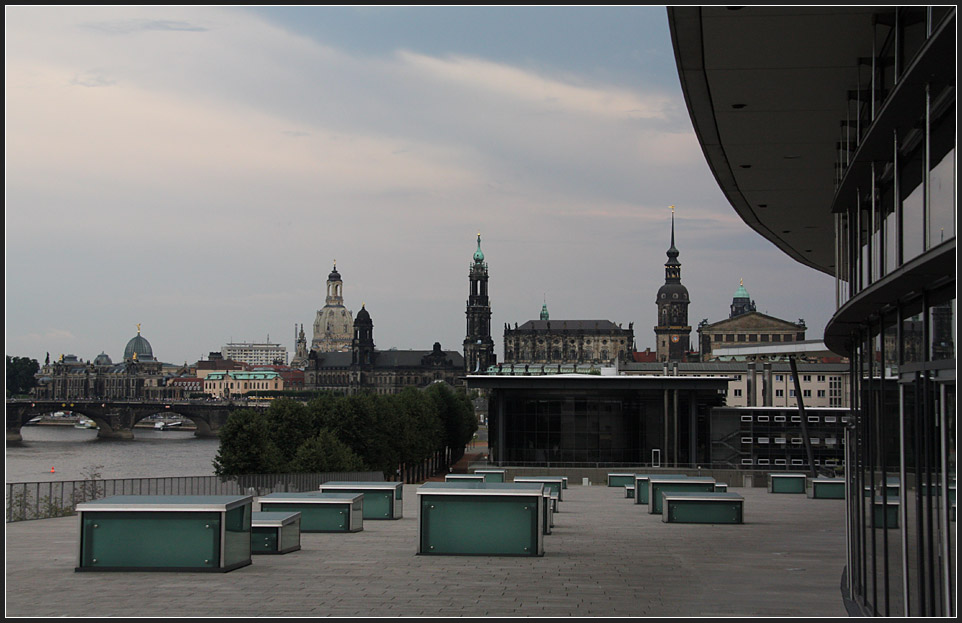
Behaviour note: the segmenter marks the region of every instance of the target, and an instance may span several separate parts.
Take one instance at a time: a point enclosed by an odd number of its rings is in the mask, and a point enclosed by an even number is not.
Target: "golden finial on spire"
[[[141,323],[137,323],[137,328],[138,336],[141,332]]]
[[[740,279],[740,286],[743,286],[743,279]]]
[[[674,211],[675,206],[671,205],[670,208],[673,213]]]

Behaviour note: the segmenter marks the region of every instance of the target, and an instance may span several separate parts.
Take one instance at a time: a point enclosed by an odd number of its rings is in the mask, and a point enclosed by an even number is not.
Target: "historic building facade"
[[[346,352],[350,350],[353,330],[353,313],[344,306],[343,289],[343,281],[335,263],[327,281],[327,293],[324,307],[317,312],[313,327],[313,338],[311,344],[311,350],[317,352]]]
[[[714,359],[713,350],[735,346],[775,344],[804,341],[806,329],[804,321],[800,319],[796,322],[787,321],[755,311],[755,303],[750,298],[742,281],[733,298],[729,318],[715,323],[708,323],[707,319],[700,322],[697,330],[700,349],[700,357],[703,362]]]
[[[469,295],[466,306],[466,335],[463,345],[465,367],[467,372],[483,371],[496,364],[493,340],[491,336],[491,308],[488,293],[488,267],[481,249],[481,237],[479,232],[477,239],[477,246],[469,272]]]
[[[396,394],[408,387],[423,388],[435,382],[444,382],[454,386],[462,385],[466,362],[459,353],[442,351],[440,344],[436,342],[432,350],[377,350],[373,338],[373,320],[363,305],[355,320],[351,349],[347,352],[327,352],[311,351],[304,373],[305,389],[328,390],[348,394],[371,392],[379,394]]]
[[[510,327],[506,324],[504,330],[504,365],[517,368],[519,364],[541,367],[545,364],[552,365],[586,364],[607,365],[629,361],[634,347],[633,323],[626,329],[608,320],[551,320],[545,303],[539,320],[530,320],[519,326]]]
[[[164,365],[154,357],[151,345],[141,334],[138,324],[137,334],[129,340],[125,348],[123,362],[114,364],[107,354],[103,352],[92,361],[85,362],[72,355],[62,355],[52,363],[48,355],[37,376],[38,386],[34,388],[34,395],[39,399],[50,400],[113,399],[152,399],[178,397],[182,391],[179,387],[168,387],[166,381],[168,374],[164,369]]]

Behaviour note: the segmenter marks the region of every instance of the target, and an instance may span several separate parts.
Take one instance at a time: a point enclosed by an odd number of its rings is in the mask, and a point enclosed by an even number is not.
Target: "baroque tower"
[[[687,289],[681,283],[681,265],[677,258],[679,253],[675,246],[674,231],[674,206],[671,206],[671,246],[667,252],[668,260],[665,265],[665,283],[658,291],[656,299],[658,314],[658,323],[654,328],[656,339],[656,355],[659,362],[679,362],[684,360],[690,350],[690,338],[691,328],[688,324],[688,313],[689,297]]]
[[[345,352],[351,349],[353,323],[352,312],[344,307],[342,275],[336,270],[336,261],[327,281],[327,293],[325,305],[322,309],[318,310],[313,327],[313,339],[311,345],[311,350],[321,352]]]
[[[730,309],[730,319],[746,313],[757,311],[755,304],[750,298],[749,294],[743,284],[743,280],[740,279],[740,284],[734,295]]]
[[[488,268],[481,250],[480,232],[477,239],[477,247],[469,272],[469,294],[466,310],[467,323],[466,336],[463,345],[465,366],[468,373],[484,372],[491,366],[496,364],[496,356],[494,352],[494,345],[490,330],[491,311],[488,294]]]

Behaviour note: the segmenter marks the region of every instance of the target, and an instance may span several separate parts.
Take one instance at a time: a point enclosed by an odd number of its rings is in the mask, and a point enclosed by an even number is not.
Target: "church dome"
[[[687,302],[689,299],[688,289],[680,283],[666,283],[658,290],[656,302],[682,301]]]
[[[340,273],[336,270],[336,263],[328,277],[328,281],[341,281],[342,279]]]
[[[153,355],[150,343],[140,335],[139,329],[138,334],[128,341],[124,353],[124,360],[132,359],[136,356],[136,360],[153,360]]]
[[[99,366],[104,366],[113,365],[111,358],[104,352],[103,352],[94,359],[93,364]]]
[[[358,313],[355,319],[355,322],[361,321],[364,322],[370,322],[371,318],[369,313],[366,309],[362,303],[362,309]]]

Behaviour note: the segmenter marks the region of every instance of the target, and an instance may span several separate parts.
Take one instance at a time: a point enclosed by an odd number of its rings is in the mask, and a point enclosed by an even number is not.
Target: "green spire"
[[[545,321],[549,320],[549,315],[547,307],[545,302],[543,305],[541,312],[540,317],[541,320]]]
[[[481,250],[481,244],[480,231],[477,236],[477,249],[474,254],[473,258],[475,262],[483,262],[484,258],[484,254]]]

